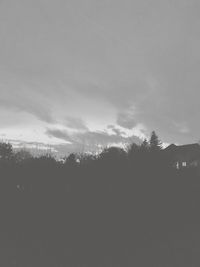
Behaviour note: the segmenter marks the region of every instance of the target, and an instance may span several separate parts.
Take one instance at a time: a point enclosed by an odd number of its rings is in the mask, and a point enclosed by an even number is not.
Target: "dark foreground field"
[[[169,177],[164,174],[150,170],[133,173],[129,171],[116,168],[115,170],[100,169],[96,172],[98,166],[87,168],[82,167],[67,169],[50,165],[44,168],[32,166],[16,166],[11,168],[2,169],[1,174],[0,199],[0,266],[5,267],[15,266],[24,267],[32,266],[41,267],[50,266],[54,267],[69,266],[184,266],[200,266],[200,178],[193,172],[184,173],[173,171]]]
[[[0,168],[0,267],[46,267],[89,266],[93,267],[100,266],[135,266],[139,267],[172,266],[188,267],[200,265],[200,177],[198,169],[191,169],[177,170],[171,165],[171,161],[160,152],[135,152],[127,154],[121,150],[112,149],[97,157],[85,156],[78,162],[74,156],[69,157],[64,164],[58,163],[52,157],[31,158],[18,162],[11,160],[1,161]]]

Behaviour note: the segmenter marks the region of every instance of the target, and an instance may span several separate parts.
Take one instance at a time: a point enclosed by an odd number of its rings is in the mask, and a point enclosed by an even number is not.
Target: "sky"
[[[200,138],[199,108],[200,90],[200,0],[190,0],[80,0],[0,0],[0,139],[14,142],[20,144],[25,143],[30,145],[34,143],[50,145],[58,151],[90,151],[99,147],[110,145],[123,145],[132,142],[139,142],[150,135],[151,131],[155,130],[163,142],[181,144],[198,142]]]

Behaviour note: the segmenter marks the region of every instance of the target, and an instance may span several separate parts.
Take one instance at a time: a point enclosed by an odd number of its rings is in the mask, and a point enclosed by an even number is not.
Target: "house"
[[[175,167],[178,169],[189,167],[200,167],[200,145],[197,143],[193,144],[190,144],[178,146],[173,144],[170,145],[164,150],[168,155],[172,161]]]

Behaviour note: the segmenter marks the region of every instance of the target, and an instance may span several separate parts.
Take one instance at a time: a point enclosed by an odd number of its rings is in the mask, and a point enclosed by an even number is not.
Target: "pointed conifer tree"
[[[160,151],[162,148],[162,143],[159,139],[156,133],[154,132],[156,131],[153,131],[150,138],[149,145],[150,147],[150,151],[157,152],[155,151]]]

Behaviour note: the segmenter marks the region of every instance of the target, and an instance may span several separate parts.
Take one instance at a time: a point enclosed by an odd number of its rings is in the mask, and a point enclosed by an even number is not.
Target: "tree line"
[[[169,158],[163,153],[162,144],[154,131],[149,139],[139,145],[131,144],[126,150],[114,147],[106,148],[98,155],[78,154],[70,154],[62,163],[57,161],[50,155],[41,156],[37,158],[24,151],[14,152],[12,146],[4,143],[0,144],[0,266],[40,267],[93,266],[187,266],[199,266],[200,261],[198,251],[200,236],[199,226],[200,222],[199,210],[200,206],[200,185],[199,174],[193,169],[181,171],[174,169]]]
[[[28,150],[24,149],[22,149],[16,152],[15,153],[12,146],[10,143],[2,142],[0,144],[0,161],[3,162],[7,162],[20,163],[23,161],[29,160],[34,158]],[[151,135],[151,137],[149,141],[148,142],[146,138],[141,145],[138,145],[134,143],[129,146],[126,150],[126,152],[131,153],[133,152],[130,152],[134,150],[139,151],[137,150],[151,151],[153,152],[162,150],[162,143],[159,139],[154,130]],[[65,157],[63,161],[61,162],[65,162],[69,163],[78,158],[82,159],[86,157],[88,159],[88,155],[84,154],[80,155],[76,155],[72,153],[68,156],[70,157]],[[125,152],[123,149],[117,149],[117,147],[112,147],[110,148],[105,148],[102,152],[100,156],[101,157],[105,154],[113,152],[119,153],[123,151]],[[52,160],[53,156],[49,153],[48,153],[41,156],[40,155],[40,160],[44,160],[46,158],[51,158]],[[94,160],[94,155],[91,155],[90,158]],[[115,155],[111,155],[111,157],[113,156]]]

